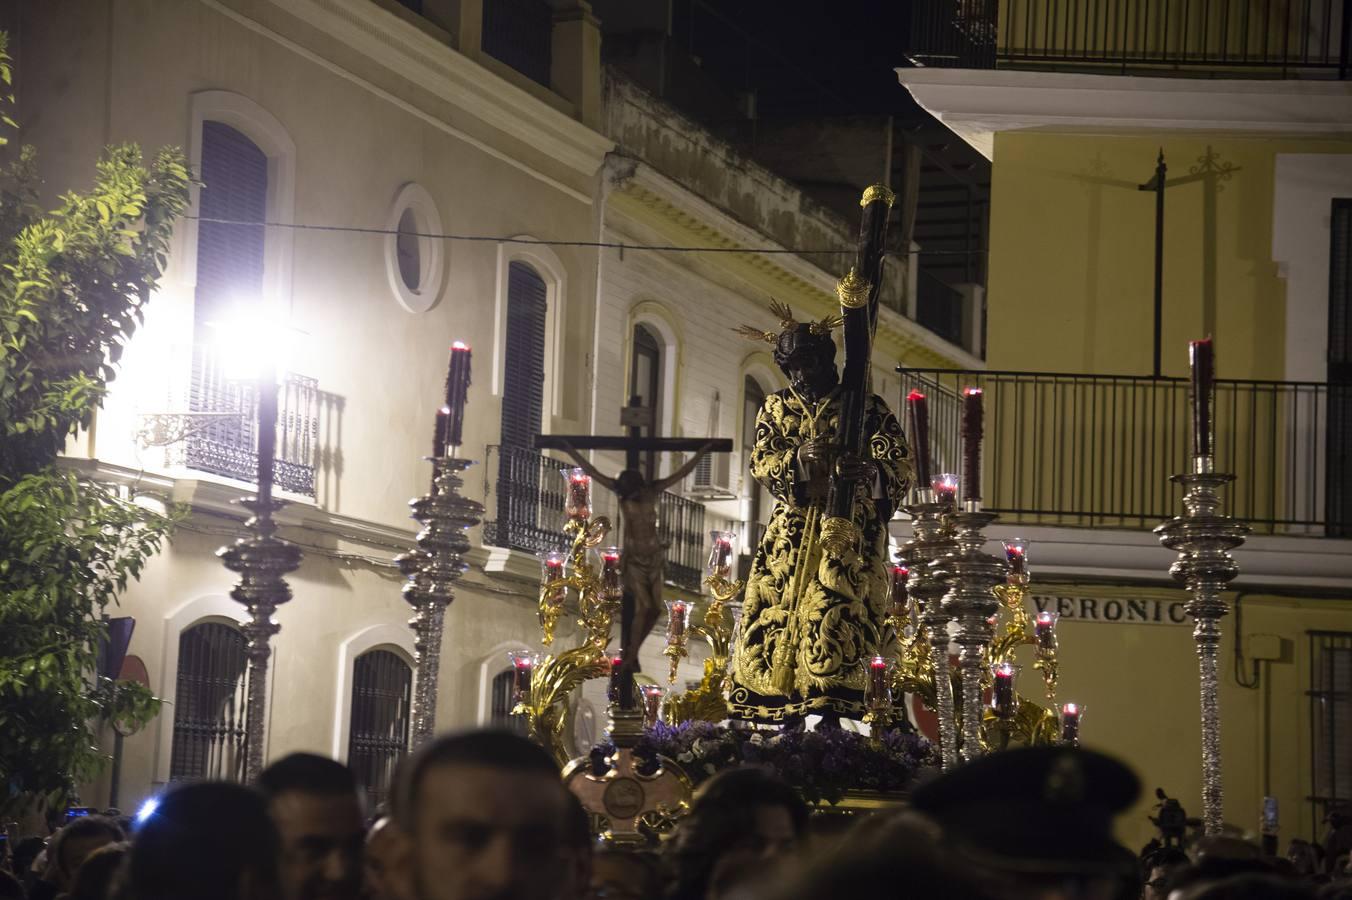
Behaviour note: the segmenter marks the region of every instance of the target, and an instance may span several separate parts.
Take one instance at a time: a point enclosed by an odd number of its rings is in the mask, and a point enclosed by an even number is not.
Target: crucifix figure
[[[731,439],[687,439],[646,436],[642,432],[653,428],[652,410],[641,406],[636,396],[622,412],[622,423],[629,427],[628,437],[551,435],[536,437],[535,448],[563,450],[600,485],[613,492],[619,500],[622,524],[622,562],[623,597],[621,609],[621,647],[624,668],[631,673],[639,670],[638,649],[661,616],[666,548],[658,534],[658,508],[663,492],[689,474],[707,452],[732,452]],[[579,451],[586,450],[625,450],[625,469],[613,478],[600,473]],[[654,454],[664,452],[691,452],[691,458],[665,478],[655,478],[651,468]],[[646,473],[640,464],[643,453],[650,454]]]

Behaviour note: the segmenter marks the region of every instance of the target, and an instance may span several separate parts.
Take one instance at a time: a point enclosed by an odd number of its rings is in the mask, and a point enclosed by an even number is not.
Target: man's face
[[[571,859],[561,842],[567,800],[564,787],[556,777],[540,773],[513,772],[486,766],[456,763],[432,767],[422,778],[412,836],[413,864],[419,900],[550,900],[569,888]]]
[[[834,365],[820,349],[810,344],[801,344],[783,361],[782,368],[786,377],[795,390],[809,397],[816,398],[824,395],[834,387],[838,378]]]
[[[360,895],[362,872],[362,855],[365,836],[360,806],[356,794],[320,794],[288,790],[271,801],[271,813],[282,840],[281,873],[286,900],[357,900]]]
[[[719,897],[741,884],[745,879],[765,870],[765,864],[792,849],[798,839],[791,814],[787,808],[779,805],[762,805],[755,809],[754,830],[726,850],[714,865],[711,873],[708,893],[709,897]]]

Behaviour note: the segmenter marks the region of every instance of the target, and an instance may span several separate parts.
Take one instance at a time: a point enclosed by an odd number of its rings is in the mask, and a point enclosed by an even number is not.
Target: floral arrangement
[[[758,765],[769,769],[799,791],[808,803],[837,802],[849,791],[896,792],[910,788],[921,770],[937,763],[931,744],[921,735],[893,728],[873,737],[843,730],[765,732],[694,720],[671,725],[660,723],[648,728],[634,751],[654,767],[658,754],[676,761],[696,785],[722,770],[741,765]],[[604,760],[614,749],[603,745],[592,751],[593,768],[600,774],[605,768]]]

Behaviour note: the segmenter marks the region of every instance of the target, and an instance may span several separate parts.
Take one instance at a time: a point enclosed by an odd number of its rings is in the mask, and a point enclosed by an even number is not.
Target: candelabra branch
[[[1233,475],[1216,473],[1211,457],[1198,457],[1192,473],[1172,476],[1173,481],[1184,486],[1184,513],[1155,528],[1163,545],[1179,554],[1169,571],[1193,596],[1185,609],[1194,622],[1194,639],[1199,663],[1203,780],[1203,821],[1206,834],[1220,834],[1223,822],[1223,792],[1217,658],[1221,636],[1220,621],[1229,610],[1221,595],[1240,570],[1228,552],[1242,544],[1249,531],[1247,524],[1221,514],[1220,489],[1233,479]]]
[[[663,705],[663,719],[670,723],[695,720],[720,722],[728,718],[729,712],[725,696],[729,681],[729,666],[732,640],[740,610],[735,601],[745,587],[745,580],[729,580],[712,574],[704,580],[712,595],[700,624],[692,625],[689,631],[708,642],[711,654],[705,659],[702,679],[697,686],[683,693],[670,695]],[[680,644],[683,657],[685,646],[683,640]]]
[[[956,547],[944,516],[950,507],[945,503],[935,502],[926,489],[917,503],[905,507],[913,522],[913,538],[901,547],[901,560],[907,564],[909,571],[907,582],[908,596],[917,609],[920,631],[910,653],[903,655],[897,668],[901,689],[920,693],[935,711],[939,722],[940,752],[943,769],[951,768],[957,761],[957,734],[953,693],[949,661],[949,624],[951,617],[940,601],[948,589],[944,559]]]
[[[246,781],[253,782],[262,770],[265,746],[267,675],[271,653],[270,640],[280,629],[272,618],[278,608],[293,598],[284,576],[299,567],[302,555],[298,547],[277,537],[273,514],[286,503],[267,497],[252,496],[235,501],[253,514],[246,522],[247,535],[216,552],[227,568],[241,577],[229,596],[247,609],[249,619],[242,628],[246,641],[247,679],[246,723]]]
[[[411,745],[415,749],[430,739],[435,731],[440,661],[446,608],[454,600],[454,586],[469,567],[464,557],[471,546],[466,531],[482,519],[484,506],[459,494],[464,483],[461,475],[474,461],[447,456],[432,458],[433,475],[430,493],[411,501],[412,517],[423,526],[416,536],[417,548],[395,559],[407,579],[401,595],[415,609],[409,624],[414,633],[416,670],[412,702]]]

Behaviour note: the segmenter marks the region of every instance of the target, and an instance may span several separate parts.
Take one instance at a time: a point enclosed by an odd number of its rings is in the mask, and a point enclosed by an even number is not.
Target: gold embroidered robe
[[[825,501],[805,501],[797,457],[798,447],[814,436],[831,438],[837,433],[839,401],[833,398],[813,423],[792,393],[784,391],[768,396],[757,416],[751,472],[778,500],[751,569],[744,597],[742,623],[734,653],[729,704],[735,718],[772,722],[812,713],[834,712],[849,718],[862,718],[866,665],[875,653],[891,656],[897,639],[885,621],[890,590],[887,519],[902,501],[910,476],[909,449],[897,420],[880,397],[872,396],[864,419],[870,457],[877,466],[880,484],[860,484],[854,507],[854,521],[863,535],[860,552],[839,561],[828,558],[820,549],[819,536]]]

